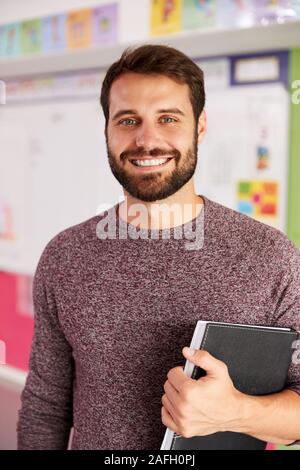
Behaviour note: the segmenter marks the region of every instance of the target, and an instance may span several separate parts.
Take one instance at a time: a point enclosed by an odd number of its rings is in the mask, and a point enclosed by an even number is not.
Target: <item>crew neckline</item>
[[[203,206],[200,211],[198,215],[189,221],[188,221],[183,224],[168,228],[161,229],[141,228],[139,229],[134,225],[126,221],[119,216],[119,211],[120,203],[116,203],[116,215],[119,227],[128,231],[128,233],[133,232],[135,233],[138,232],[140,236],[152,234],[156,234],[163,237],[165,233],[166,234],[173,234],[180,231],[185,233],[194,230],[195,226],[201,225],[202,221],[204,221],[204,213],[207,209],[208,203],[208,199],[201,194],[197,194],[197,196],[201,197],[203,201]]]

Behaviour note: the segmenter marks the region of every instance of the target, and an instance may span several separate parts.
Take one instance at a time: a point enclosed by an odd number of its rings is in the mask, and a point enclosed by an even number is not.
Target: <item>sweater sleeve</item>
[[[289,241],[288,252],[288,275],[285,282],[282,285],[276,310],[275,314],[274,325],[282,327],[290,327],[300,332],[300,251]],[[294,352],[288,374],[287,388],[291,389],[300,395],[300,368],[299,353],[298,348]]]
[[[34,332],[29,365],[29,372],[24,389],[21,396],[21,407],[17,426],[18,450],[67,449],[70,431],[72,426],[72,396],[73,374],[74,369],[71,346],[66,339],[59,323],[54,294],[47,285],[44,267],[51,263],[44,251],[35,274],[33,284],[33,299],[35,316],[34,323]]]
[[[300,252],[291,242],[288,247],[289,255],[289,271],[288,282],[283,286],[277,307],[276,314],[276,325],[283,327],[290,327],[299,332],[300,330]],[[299,404],[300,402],[300,362],[299,341],[296,341],[294,345],[294,349],[291,362],[288,373],[288,378],[286,388],[295,392],[299,395]],[[300,434],[299,439],[291,444],[290,445],[300,444]]]

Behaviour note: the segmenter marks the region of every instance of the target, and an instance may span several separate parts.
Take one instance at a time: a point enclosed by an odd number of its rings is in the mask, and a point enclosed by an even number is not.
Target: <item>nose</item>
[[[157,129],[152,125],[148,123],[141,123],[136,132],[135,139],[135,143],[137,147],[142,147],[148,150],[152,149],[158,146],[160,142],[160,140]]]

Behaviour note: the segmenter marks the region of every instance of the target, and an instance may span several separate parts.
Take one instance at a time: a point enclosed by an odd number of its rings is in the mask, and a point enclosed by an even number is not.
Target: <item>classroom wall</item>
[[[300,98],[299,92],[297,92],[297,96],[295,99],[296,83],[300,84],[300,48],[296,48],[291,51],[290,62],[290,73],[291,97],[294,96],[291,100],[290,115],[290,150],[288,188],[288,198],[289,202],[288,207],[287,233],[289,237],[298,247],[300,250],[300,211],[299,207],[300,199],[300,183],[299,185],[300,172]]]

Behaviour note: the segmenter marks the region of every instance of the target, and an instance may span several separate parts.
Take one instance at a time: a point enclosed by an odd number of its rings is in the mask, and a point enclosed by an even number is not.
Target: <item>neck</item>
[[[203,205],[203,199],[195,193],[193,180],[191,179],[189,182],[173,195],[164,199],[152,202],[146,202],[133,197],[124,190],[125,201],[119,205],[119,217],[129,223],[141,229],[167,229],[187,223],[197,217],[202,209]]]

